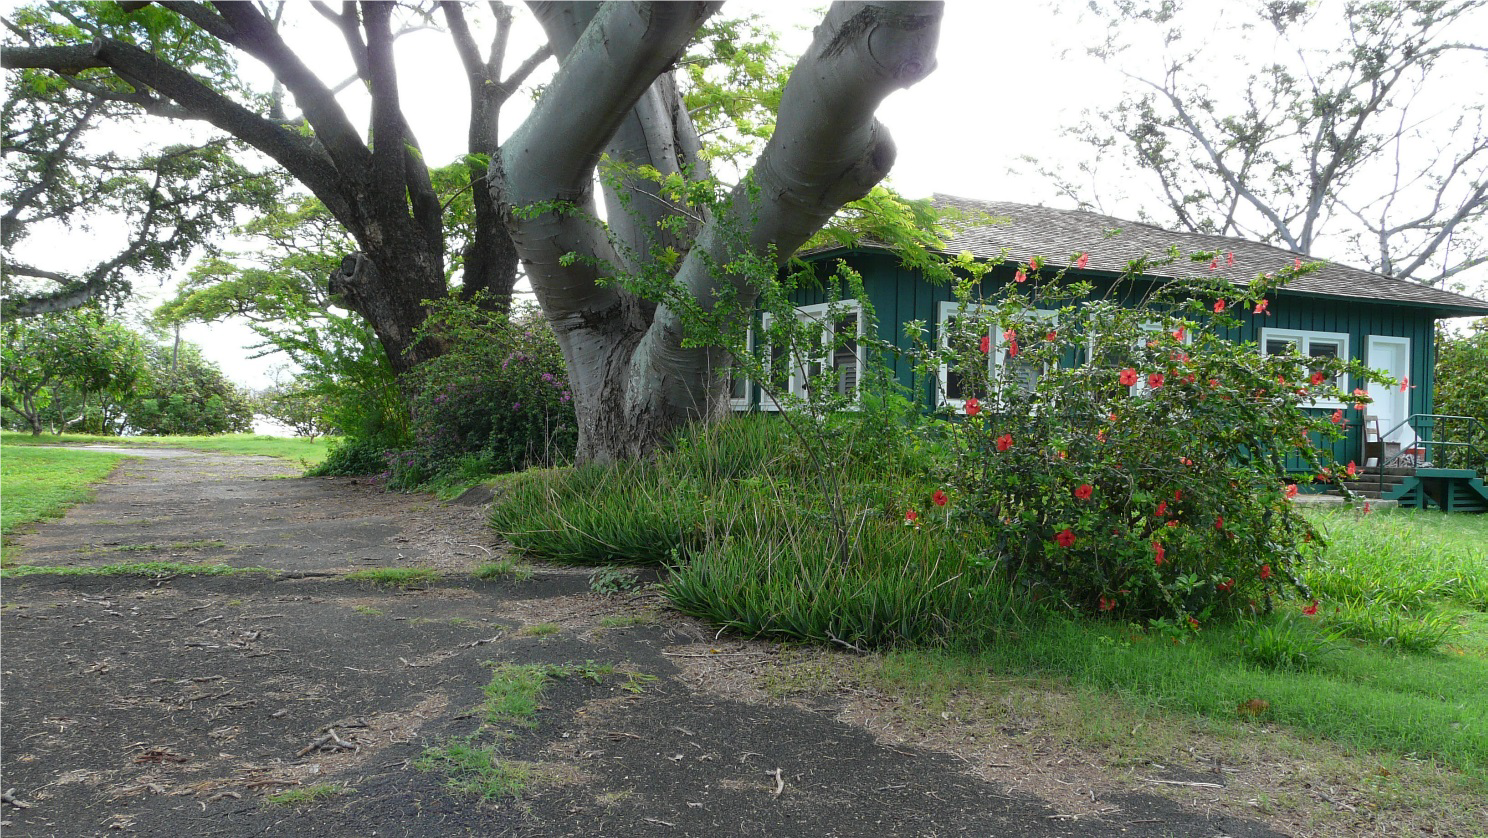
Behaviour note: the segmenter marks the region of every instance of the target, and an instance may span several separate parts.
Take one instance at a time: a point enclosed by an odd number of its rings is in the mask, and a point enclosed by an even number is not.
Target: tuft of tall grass
[[[747,634],[824,642],[865,649],[909,645],[937,646],[959,641],[979,641],[992,636],[1002,627],[1026,615],[1005,579],[973,562],[971,552],[939,530],[911,528],[879,519],[863,520],[852,535],[850,554],[844,560],[833,537],[804,516],[775,529],[758,531],[751,536],[717,540],[673,570],[663,589],[673,605],[682,611]]]

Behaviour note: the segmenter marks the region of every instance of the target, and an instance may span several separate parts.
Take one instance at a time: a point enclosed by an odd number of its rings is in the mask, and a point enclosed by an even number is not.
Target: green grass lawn
[[[122,447],[156,447],[179,448],[235,454],[270,456],[289,460],[302,464],[307,468],[319,463],[326,457],[329,440],[325,436],[312,440],[249,434],[229,434],[213,436],[116,437],[79,434],[44,434],[37,436],[22,432],[0,431],[0,444],[7,446],[103,445]]]
[[[117,453],[12,446],[6,445],[0,452],[0,538],[6,539],[16,528],[41,519],[60,516],[67,508],[92,497],[90,485],[104,479],[125,456]]]

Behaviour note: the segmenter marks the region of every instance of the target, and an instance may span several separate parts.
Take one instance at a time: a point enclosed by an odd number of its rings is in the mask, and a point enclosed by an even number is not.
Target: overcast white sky
[[[1064,11],[1051,4],[951,0],[946,8],[938,53],[939,68],[919,85],[891,96],[878,113],[897,141],[899,152],[890,182],[904,194],[918,198],[937,191],[977,198],[1072,206],[1038,178],[1008,172],[1026,154],[1052,161],[1073,158],[1074,146],[1058,137],[1058,127],[1076,122],[1087,109],[1114,104],[1122,94],[1121,76],[1083,53],[1101,34],[1094,24],[1076,17],[1085,4],[1063,0]],[[396,44],[404,105],[429,161],[441,165],[464,153],[467,113],[465,82],[447,34],[426,30],[403,37]],[[199,344],[237,381],[257,388],[269,382],[268,370],[283,361],[272,358],[250,361],[244,348],[253,335],[234,323],[187,327],[183,336]],[[1242,54],[1254,62],[1275,45],[1239,42],[1225,29],[1220,4],[1203,4],[1189,31],[1213,34],[1214,58],[1209,84],[1232,88],[1243,85]],[[308,25],[299,41],[300,51],[329,84],[348,76],[351,67],[339,39],[305,3],[291,7]],[[757,10],[783,31],[786,48],[797,53],[810,41],[809,29],[820,17],[793,3],[734,2],[723,13],[734,16]],[[511,67],[537,45],[538,29],[519,11],[519,28],[507,61]],[[518,126],[528,103],[519,95],[501,115],[505,131]],[[355,84],[341,95],[356,121],[365,124],[365,111]],[[1108,214],[1135,218],[1139,205],[1130,200],[1105,204]],[[1105,172],[1102,193],[1122,193],[1122,172]],[[168,292],[143,279],[136,288],[154,299]],[[1155,61],[1157,49],[1135,52],[1132,62]],[[1482,76],[1470,76],[1460,82],[1482,88]],[[262,73],[248,58],[244,71]],[[104,239],[107,230],[89,234]],[[77,237],[64,246],[77,248]]]

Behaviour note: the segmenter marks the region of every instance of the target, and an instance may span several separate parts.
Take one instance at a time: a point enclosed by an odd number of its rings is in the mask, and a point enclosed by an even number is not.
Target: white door
[[[1381,433],[1386,435],[1386,441],[1400,443],[1407,447],[1416,437],[1408,425],[1392,431],[1409,417],[1409,388],[1415,384],[1407,379],[1410,368],[1410,340],[1406,338],[1377,336],[1368,336],[1365,362],[1369,368],[1387,373],[1398,382],[1406,382],[1406,391],[1402,392],[1400,384],[1392,386],[1372,381],[1368,386],[1368,392],[1373,401],[1366,412],[1378,417]]]

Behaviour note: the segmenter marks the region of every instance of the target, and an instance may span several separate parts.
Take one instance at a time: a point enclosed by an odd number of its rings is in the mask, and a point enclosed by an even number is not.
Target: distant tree
[[[297,378],[276,383],[258,394],[258,408],[262,414],[290,428],[298,436],[312,440],[335,429],[328,423],[326,397],[318,392],[312,383]]]
[[[189,342],[175,346],[154,345],[147,349],[149,370],[136,387],[127,406],[129,430],[146,435],[203,435],[250,432],[253,426],[254,406],[249,394],[226,378],[219,367],[202,356],[199,348]]]
[[[1146,183],[1163,210],[1149,213],[1153,221],[1180,229],[1244,237],[1303,252],[1356,262],[1384,274],[1439,286],[1488,260],[1483,238],[1488,202],[1488,128],[1484,122],[1488,68],[1488,7],[1480,2],[1268,2],[1217,7],[1170,0],[1092,0],[1089,8],[1108,25],[1108,38],[1089,50],[1130,80],[1129,90],[1119,102],[1066,131],[1090,147],[1076,172],[1032,161],[1069,198],[1091,209],[1114,197],[1113,189]],[[1226,85],[1225,74],[1231,66],[1245,77],[1242,86]]]
[[[1437,412],[1441,414],[1470,417],[1476,420],[1476,425],[1453,420],[1446,420],[1449,441],[1468,442],[1476,447],[1480,455],[1488,456],[1488,318],[1479,318],[1471,323],[1464,332],[1454,332],[1443,326],[1438,327],[1434,401]],[[1445,462],[1456,467],[1481,467],[1481,462],[1474,463],[1469,455],[1462,450],[1444,449],[1439,453]],[[1439,428],[1437,438],[1443,437]]]
[[[140,337],[119,322],[105,318],[98,310],[90,308],[4,322],[0,329],[3,333],[3,347],[0,352],[0,399],[5,409],[20,417],[35,436],[49,425],[60,434],[73,425],[94,419],[101,431],[110,419],[109,406],[125,398],[144,372],[145,358]]]

